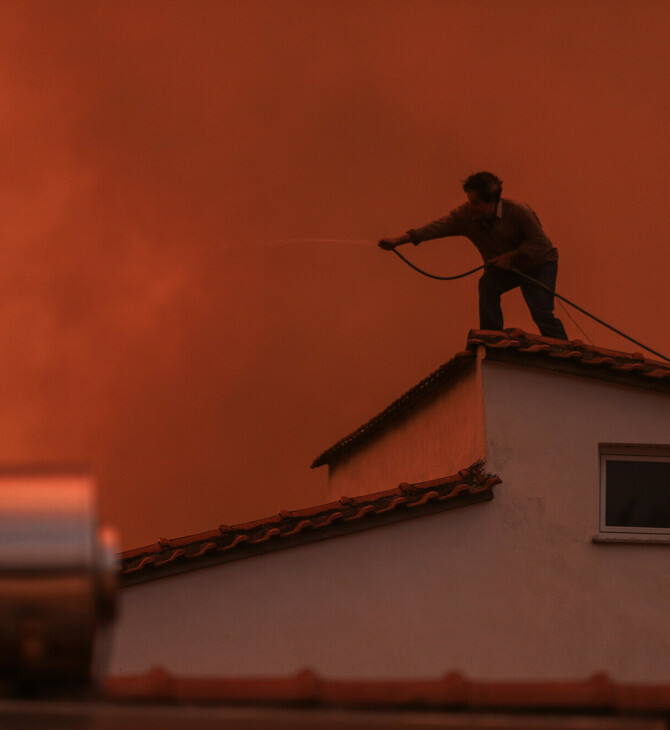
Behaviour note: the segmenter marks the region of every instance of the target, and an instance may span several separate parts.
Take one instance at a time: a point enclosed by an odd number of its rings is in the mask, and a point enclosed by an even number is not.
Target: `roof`
[[[639,352],[627,353],[586,344],[580,340],[566,341],[530,334],[518,329],[509,329],[502,331],[473,330],[469,332],[467,346],[470,351],[482,345],[486,350],[486,359],[503,359],[530,367],[540,367],[555,370],[566,370],[563,366],[567,364],[569,373],[630,385],[635,387],[660,389],[670,393],[670,363],[647,358]]]
[[[120,574],[122,585],[128,585],[191,570],[342,535],[424,515],[493,499],[492,487],[501,482],[499,478],[484,471],[484,461],[479,461],[451,476],[413,484],[403,483],[393,489],[352,498],[344,495],[338,501],[292,511],[282,511],[271,517],[232,526],[220,525],[216,530],[173,539],[162,538],[156,543],[121,553]]]
[[[208,729],[222,727],[232,730],[271,730],[281,728],[334,730],[360,728],[406,729],[423,727],[451,729],[554,730],[567,727],[577,730],[668,730],[670,718],[670,685],[661,683],[644,685],[617,682],[600,673],[584,680],[566,681],[498,682],[472,680],[455,671],[436,679],[412,680],[332,680],[307,669],[288,677],[183,677],[156,668],[141,676],[110,676],[98,692],[84,696],[8,697],[0,701],[0,726],[77,728],[94,727],[137,729],[146,727]]]
[[[474,681],[455,671],[436,679],[410,680],[335,680],[322,677],[310,670],[304,670],[292,676],[282,677],[188,678],[171,675],[161,669],[155,669],[140,677],[112,677],[107,679],[104,693],[107,698],[116,700],[168,702],[174,704],[214,703],[231,704],[299,705],[360,708],[425,709],[535,711],[582,711],[609,713],[670,713],[670,684],[649,685],[618,683],[601,673],[584,680],[560,681]]]
[[[312,463],[312,468],[333,463],[443,388],[448,387],[461,372],[474,362],[477,349],[482,346],[485,350],[487,360],[504,361],[523,366],[548,369],[625,385],[670,393],[670,363],[646,358],[640,352],[626,353],[589,345],[579,340],[567,341],[530,334],[518,329],[512,328],[501,331],[471,330],[468,335],[466,351],[460,352],[393,402],[381,412],[319,455]]]

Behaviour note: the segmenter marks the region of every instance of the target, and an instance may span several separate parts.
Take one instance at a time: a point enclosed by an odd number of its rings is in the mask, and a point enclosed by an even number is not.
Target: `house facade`
[[[499,681],[572,680],[605,671],[616,682],[670,682],[670,654],[668,564],[670,557],[670,366],[644,357],[510,331],[471,331],[466,349],[316,459],[313,466],[329,466],[331,503],[127,551],[122,557],[121,612],[112,659],[112,674],[140,673],[157,664],[174,673],[219,676],[288,675],[307,668],[329,678],[435,678],[455,669],[469,677]]]

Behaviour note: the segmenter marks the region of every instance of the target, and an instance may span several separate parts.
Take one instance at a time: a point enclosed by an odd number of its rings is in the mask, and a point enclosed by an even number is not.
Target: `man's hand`
[[[392,250],[398,246],[410,242],[409,236],[405,234],[405,235],[399,237],[393,238],[384,238],[379,240],[378,246],[384,250]]]
[[[509,251],[487,261],[487,264],[495,266],[499,268],[507,270],[511,268],[513,258],[516,255],[516,251]]]

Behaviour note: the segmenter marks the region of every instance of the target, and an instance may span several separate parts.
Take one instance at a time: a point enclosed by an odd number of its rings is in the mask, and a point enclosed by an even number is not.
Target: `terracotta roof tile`
[[[329,526],[334,522],[342,518],[344,514],[341,512],[334,512],[334,513],[327,515],[324,520],[321,526],[325,527]],[[317,526],[311,523],[310,528],[315,530]]]
[[[154,563],[157,566],[163,565],[166,563],[171,562],[185,555],[185,549],[175,549],[160,558],[155,560]]]
[[[217,544],[213,542],[203,542],[198,549],[193,552],[193,557],[196,558],[201,556],[213,550],[217,550]]]
[[[605,372],[612,370],[638,373],[645,377],[658,378],[670,378],[670,364],[662,361],[646,358],[639,352],[629,353],[588,345],[579,340],[567,341],[538,336],[516,329],[510,329],[502,332],[473,330],[469,333],[467,347],[472,350],[481,345],[491,352],[506,350],[526,354],[540,354],[544,360],[549,358],[559,360],[574,359],[585,365],[601,367]]]
[[[398,495],[391,500],[386,507],[381,508],[378,510],[378,514],[382,514],[394,510],[397,506],[403,505],[407,503],[407,499],[405,497]]]
[[[498,682],[469,680],[460,673],[452,672],[434,680],[334,680],[325,678],[310,670],[303,670],[292,676],[282,677],[190,678],[174,676],[160,669],[155,669],[145,675],[134,677],[111,677],[106,680],[104,696],[109,700],[124,702],[160,702],[174,704],[236,704],[312,706],[328,707],[410,709],[414,710],[449,709],[453,711],[532,711],[622,713],[670,713],[670,684],[649,685],[617,683],[604,674],[596,674],[586,680],[558,681]]]
[[[579,340],[567,341],[530,334],[518,329],[508,329],[503,331],[473,330],[469,332],[466,351],[459,353],[404,394],[376,416],[326,450],[313,461],[312,468],[332,463],[379,432],[391,422],[404,414],[438,389],[446,386],[462,371],[474,361],[475,352],[479,346],[485,347],[488,359],[509,359],[518,364],[555,369],[570,368],[571,373],[587,377],[620,382],[639,387],[661,387],[670,393],[670,364],[646,358],[639,352],[627,353],[589,345]]]
[[[311,525],[311,520],[302,520],[297,523],[293,529],[287,530],[282,533],[282,537],[289,537],[299,533],[304,529]]]
[[[230,550],[239,546],[241,543],[249,541],[249,535],[239,534],[241,535],[236,535],[230,543],[226,545],[220,546],[218,548],[219,551],[226,550]]]
[[[653,387],[656,382],[670,381],[670,364],[663,361],[646,358],[639,352],[630,353],[620,352],[585,344],[578,340],[569,342],[544,338],[513,329],[515,335],[513,339],[514,345],[502,347],[498,341],[501,337],[501,333],[473,331],[469,335],[468,346],[472,348],[483,344],[491,354],[501,352],[503,360],[510,351],[527,354],[538,340],[543,340],[551,345],[542,351],[543,357],[527,361],[527,365],[552,368],[552,361],[571,360],[578,366],[572,372],[611,381],[615,378],[625,378],[617,381],[639,387]]]
[[[492,498],[492,487],[501,482],[497,476],[485,473],[483,462],[478,462],[454,475],[417,484],[402,484],[395,488],[355,498],[344,496],[338,501],[294,511],[283,511],[267,518],[233,526],[222,525],[216,530],[173,539],[160,539],[157,543],[121,553],[121,581],[126,585],[161,576],[255,554],[350,532],[354,529],[366,529],[402,519],[408,519],[427,509],[431,512],[468,505]]]

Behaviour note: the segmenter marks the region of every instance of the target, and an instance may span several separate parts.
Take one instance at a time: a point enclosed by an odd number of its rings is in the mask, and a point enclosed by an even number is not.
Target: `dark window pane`
[[[670,528],[670,462],[607,460],[606,473],[606,526],[666,528]]]

